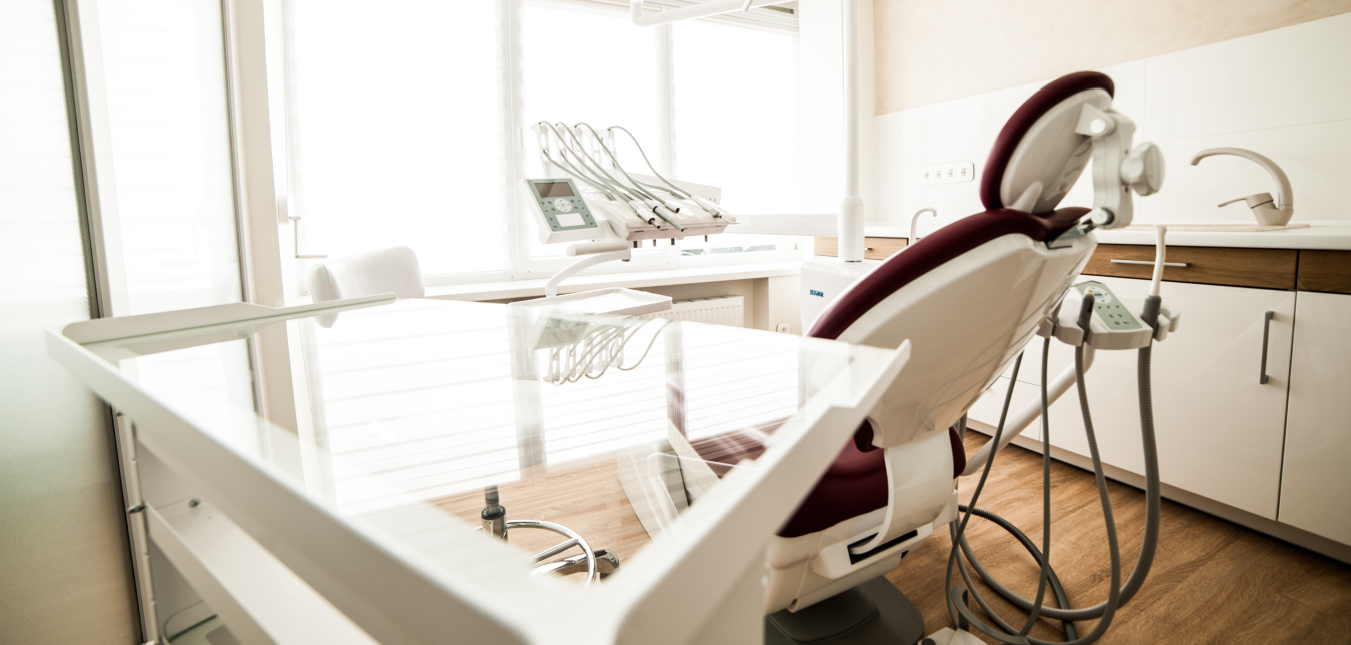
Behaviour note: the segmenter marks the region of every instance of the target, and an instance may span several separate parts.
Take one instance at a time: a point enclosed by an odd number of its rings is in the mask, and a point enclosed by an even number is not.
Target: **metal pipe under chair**
[[[481,514],[481,530],[504,541],[509,539],[510,529],[542,529],[562,535],[569,539],[532,556],[534,562],[541,563],[531,575],[536,575],[550,572],[565,575],[586,571],[586,585],[611,574],[619,568],[619,559],[614,553],[604,549],[593,549],[581,535],[559,524],[537,520],[506,520],[506,508],[501,505],[497,485],[490,485],[485,488],[485,507]],[[544,562],[574,548],[580,549],[583,553]]]

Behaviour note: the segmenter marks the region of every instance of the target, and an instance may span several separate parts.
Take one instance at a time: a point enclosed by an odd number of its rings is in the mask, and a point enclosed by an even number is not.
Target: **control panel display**
[[[535,183],[538,193],[541,198],[565,197],[576,197],[575,192],[573,191],[569,181],[560,181],[542,182]]]
[[[602,235],[599,225],[576,186],[571,179],[527,179],[524,180],[539,230],[541,242],[546,244],[568,241],[595,240]]]

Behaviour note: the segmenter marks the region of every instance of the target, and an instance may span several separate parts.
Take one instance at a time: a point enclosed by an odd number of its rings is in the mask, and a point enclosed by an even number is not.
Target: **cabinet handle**
[[[1121,259],[1110,259],[1111,264],[1112,263],[1134,265],[1140,265],[1153,266],[1157,264],[1153,261],[1131,260]],[[1172,267],[1185,268],[1189,266],[1189,263],[1164,262],[1164,267]]]
[[[1269,383],[1269,377],[1267,373],[1267,360],[1268,354],[1270,325],[1274,315],[1274,311],[1266,311],[1264,317],[1264,330],[1261,361],[1260,385]]]

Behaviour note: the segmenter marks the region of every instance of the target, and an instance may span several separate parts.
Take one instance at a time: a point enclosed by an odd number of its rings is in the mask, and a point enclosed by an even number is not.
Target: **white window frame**
[[[531,256],[529,242],[534,236],[534,225],[516,186],[526,177],[525,166],[534,138],[523,120],[523,99],[515,89],[521,87],[523,72],[518,44],[521,37],[521,13],[527,0],[499,0],[497,15],[503,38],[499,43],[501,57],[506,60],[501,81],[510,121],[508,131],[514,134],[502,143],[511,175],[506,230],[511,241],[506,247],[509,269],[470,273],[424,274],[424,286],[433,287],[549,278],[576,258]],[[781,262],[803,260],[811,248],[808,238],[786,237],[785,242],[796,244],[796,249],[695,256],[682,255],[678,247],[665,240],[658,240],[659,253],[643,252],[627,263],[609,262],[585,271],[581,274],[615,274]],[[658,51],[659,101],[659,128],[662,139],[646,146],[655,151],[652,161],[666,174],[675,164],[674,47],[671,24],[655,26]],[[274,0],[281,3],[281,10],[271,15],[282,20],[282,79],[272,87],[284,87],[284,106],[273,119],[284,140],[285,159],[273,160],[285,166],[284,198],[292,195],[295,175],[289,161],[298,157],[295,140],[288,134],[294,130],[293,85],[285,81],[293,68],[293,59],[287,51],[289,42],[290,0]],[[797,16],[762,8],[743,14],[705,18],[741,26],[797,34]],[[627,16],[628,0],[548,0],[554,4],[572,5],[589,10]],[[307,270],[316,260],[294,259],[301,296],[307,294]],[[649,5],[674,8],[696,3],[686,0],[648,0]],[[283,260],[291,260],[294,244],[282,244]],[[324,249],[301,249],[305,254],[323,254]]]

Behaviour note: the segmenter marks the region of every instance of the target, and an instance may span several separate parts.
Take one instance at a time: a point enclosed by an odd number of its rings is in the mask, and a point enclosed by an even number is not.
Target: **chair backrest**
[[[318,302],[386,293],[393,293],[400,298],[412,298],[425,296],[419,263],[413,250],[407,247],[392,247],[386,249],[350,256],[316,265],[310,270],[309,287],[313,301]]]
[[[952,223],[897,254],[852,285],[823,313],[808,335],[894,349],[908,338],[912,343],[912,359],[869,418],[873,444],[884,448],[902,445],[937,432],[946,432],[1013,361],[1085,266],[1097,243],[1092,234],[1061,243],[1054,250],[1045,244],[1073,226],[1089,210],[1083,207],[1054,210],[1064,192],[1062,184],[1072,185],[1085,165],[1087,145],[1064,145],[1063,136],[1046,132],[1042,119],[1064,119],[1062,103],[1090,99],[1110,105],[1112,84],[1105,75],[1082,71],[1056,80],[1027,101],[1002,130],[984,170],[981,195],[988,210]],[[1055,186],[1027,212],[1006,208],[1032,180]],[[1054,138],[1054,145],[1037,147]]]

